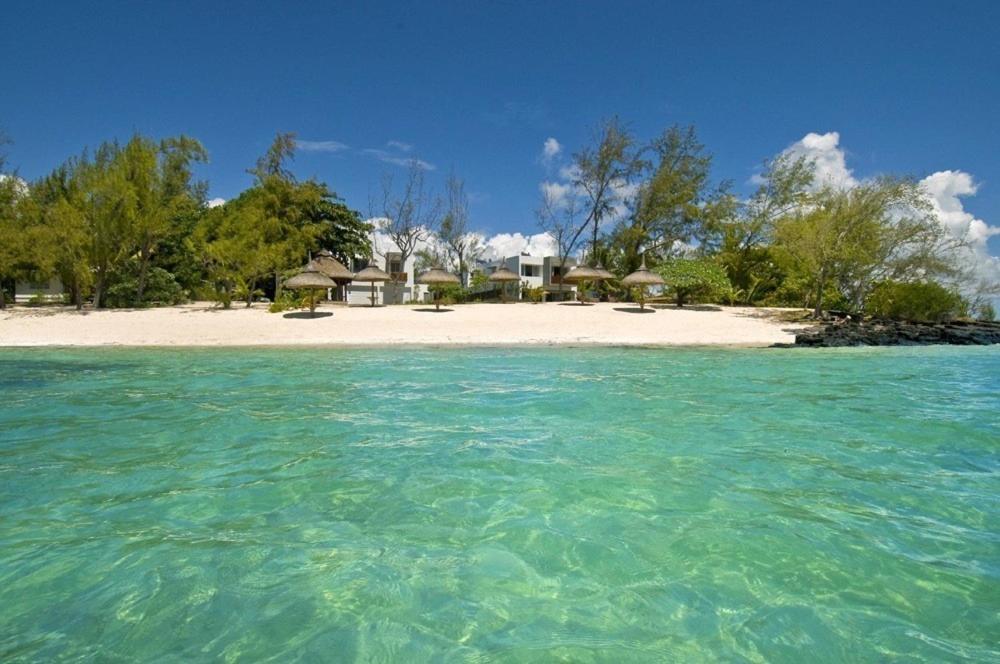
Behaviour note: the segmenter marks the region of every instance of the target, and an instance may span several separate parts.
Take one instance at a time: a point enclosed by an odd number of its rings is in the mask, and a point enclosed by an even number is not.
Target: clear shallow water
[[[0,660],[456,661],[1000,661],[1000,352],[996,349],[927,348],[811,351],[582,349],[496,350],[150,350],[0,351]]]

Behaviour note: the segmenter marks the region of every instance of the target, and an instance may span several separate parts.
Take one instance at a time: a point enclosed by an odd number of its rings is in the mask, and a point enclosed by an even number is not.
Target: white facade
[[[503,264],[507,269],[521,277],[517,289],[516,299],[523,299],[523,287],[534,288],[543,287],[546,292],[546,298],[550,300],[557,299],[561,296],[567,299],[573,299],[575,291],[575,286],[568,284],[561,284],[559,274],[559,258],[554,256],[532,256],[524,254],[498,261],[488,262],[482,267],[482,271],[488,276]],[[566,258],[566,270],[576,264],[575,259]],[[508,292],[512,294],[513,286]]]
[[[15,281],[14,301],[20,303],[26,303],[39,299],[45,302],[61,302],[63,297],[64,287],[61,281],[57,276],[47,280],[38,282],[24,281],[21,280]]]
[[[375,250],[372,260],[354,258],[348,268],[356,273],[368,265],[374,264],[394,278],[391,282],[375,282],[375,304],[379,305],[429,301],[428,287],[415,283],[415,260],[413,256],[408,257],[404,264],[401,260],[401,253],[397,251],[386,251],[382,253]],[[371,305],[372,283],[355,281],[346,286],[347,301],[348,305]]]

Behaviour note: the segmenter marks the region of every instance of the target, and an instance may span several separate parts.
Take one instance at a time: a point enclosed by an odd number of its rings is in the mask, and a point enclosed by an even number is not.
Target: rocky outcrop
[[[785,346],[808,347],[883,346],[944,344],[959,345],[987,345],[1000,343],[1000,322],[953,321],[945,323],[928,323],[881,320],[870,320],[860,321],[840,320],[797,333],[794,343]]]

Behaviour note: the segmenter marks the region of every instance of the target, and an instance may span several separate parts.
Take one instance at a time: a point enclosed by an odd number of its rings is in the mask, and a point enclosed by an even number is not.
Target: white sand
[[[0,313],[0,346],[137,346],[406,345],[515,345],[519,344],[612,345],[720,345],[761,346],[794,341],[794,329],[801,326],[774,321],[764,309],[733,307],[656,308],[652,313],[638,313],[636,305],[601,303],[588,306],[573,304],[459,304],[437,314],[431,306],[350,307],[326,304],[317,310],[318,318],[308,318],[308,312],[270,314],[262,304],[248,310],[237,304],[228,312],[205,302],[174,307],[138,310],[77,311],[60,307],[30,308],[21,306]]]

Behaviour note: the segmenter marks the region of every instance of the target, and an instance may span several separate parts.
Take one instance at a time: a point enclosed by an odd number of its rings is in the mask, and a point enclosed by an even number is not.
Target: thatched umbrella
[[[322,274],[326,276],[335,282],[337,287],[344,285],[352,281],[355,275],[346,267],[329,251],[324,249],[317,252],[310,263],[313,266]]]
[[[506,284],[512,282],[520,282],[520,277],[505,266],[505,258],[496,270],[487,277],[490,282],[496,282],[500,284],[501,296],[501,301],[506,302]]]
[[[456,284],[461,284],[460,279],[455,275],[439,267],[432,267],[432,268],[420,274],[416,280],[417,283],[431,286],[435,285]],[[440,296],[436,292],[434,300],[437,309],[440,310]]]
[[[316,291],[322,290],[324,291],[330,288],[336,287],[336,283],[328,277],[319,272],[311,262],[298,274],[289,279],[285,283],[285,287],[298,290],[307,290],[309,293],[309,303],[310,313],[314,313],[316,306]]]
[[[654,285],[664,285],[665,281],[660,275],[650,271],[646,266],[644,254],[640,268],[623,278],[621,282],[623,286],[633,286],[638,288],[640,309],[644,309],[645,295],[646,287]]]
[[[374,264],[371,264],[354,275],[354,281],[371,282],[371,306],[374,307],[376,301],[375,282],[384,282],[391,281],[392,277]]]
[[[582,304],[585,298],[582,286],[584,282],[599,282],[607,279],[609,274],[604,268],[599,269],[584,265],[577,265],[570,269],[564,278],[564,281],[577,284]]]

